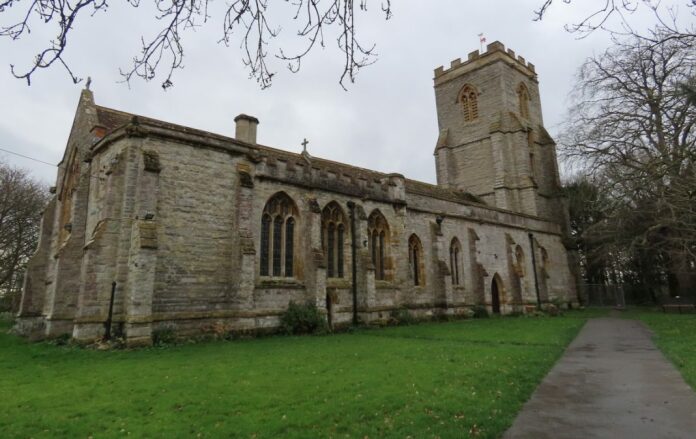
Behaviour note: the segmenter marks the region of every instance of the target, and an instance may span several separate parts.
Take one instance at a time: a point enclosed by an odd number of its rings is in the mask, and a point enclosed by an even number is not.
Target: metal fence
[[[647,287],[642,285],[620,284],[582,284],[581,297],[584,297],[584,303],[588,306],[600,306],[623,307],[627,305],[653,305],[668,293],[659,289],[654,291]]]
[[[586,300],[586,304],[589,306],[599,306],[624,307],[626,304],[625,295],[623,285],[586,284],[583,284],[583,294]]]

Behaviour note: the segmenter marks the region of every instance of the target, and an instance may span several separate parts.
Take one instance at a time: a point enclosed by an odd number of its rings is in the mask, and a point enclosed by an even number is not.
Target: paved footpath
[[[566,438],[588,439],[592,438],[629,439],[696,438],[696,394],[685,382],[673,365],[665,358],[652,341],[649,329],[638,321],[612,318],[590,319],[558,362],[536,390],[503,438],[561,439]]]

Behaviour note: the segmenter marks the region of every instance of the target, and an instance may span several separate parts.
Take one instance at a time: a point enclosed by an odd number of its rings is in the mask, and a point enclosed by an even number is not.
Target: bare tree
[[[578,160],[588,174],[601,178],[604,192],[613,200],[600,231],[611,236],[629,251],[648,249],[669,259],[672,274],[683,277],[682,284],[689,284],[696,274],[696,108],[681,88],[696,75],[696,45],[692,39],[665,39],[658,44],[635,37],[618,42],[603,54],[589,59],[581,68],[574,97],[575,102],[569,113],[567,125],[561,141],[564,157]]]
[[[583,38],[598,30],[609,32],[615,40],[628,37],[643,40],[644,44],[659,45],[670,40],[681,40],[687,45],[692,45],[696,39],[696,0],[682,0],[674,4],[666,4],[661,0],[592,0],[591,3],[595,6],[592,12],[576,21],[565,25],[565,30]],[[635,29],[632,23],[632,15],[640,10],[649,11],[655,19],[653,26],[646,30]],[[681,86],[681,90],[689,99],[692,104],[696,106],[696,77],[686,78]],[[553,5],[555,0],[544,0],[540,7],[534,11],[534,21],[541,21]],[[559,0],[566,5],[580,2],[572,0]]]
[[[579,35],[583,37],[599,29],[617,34],[630,35],[645,38],[657,42],[661,38],[693,38],[696,33],[696,29],[693,24],[679,25],[679,15],[685,10],[680,10],[678,6],[665,6],[663,0],[594,0],[591,2],[597,6],[587,15],[572,23],[566,24],[566,30]],[[631,21],[631,16],[640,9],[647,9],[652,13],[656,21],[654,26],[658,31],[648,31],[648,33],[641,33],[633,29]],[[534,12],[534,20],[541,21],[554,4],[554,0],[545,0]],[[684,0],[681,4],[691,16],[696,16],[696,0]],[[556,3],[563,3],[567,5],[580,2],[571,0],[557,0]],[[615,22],[611,21],[616,18]]]
[[[222,14],[222,30],[219,41],[227,45],[232,44],[234,32],[239,29],[241,33],[242,60],[262,88],[270,87],[274,73],[269,65],[269,43],[281,33],[281,26],[272,22],[268,9],[275,11],[290,5],[284,20],[296,23],[295,34],[305,46],[295,53],[287,53],[280,48],[272,57],[288,63],[290,71],[298,71],[304,58],[317,46],[325,47],[327,33],[335,28],[337,48],[343,53],[344,63],[339,82],[345,90],[345,80],[353,82],[359,70],[376,61],[375,45],[361,43],[357,37],[355,13],[368,11],[368,0],[297,0],[273,3],[271,8],[269,0],[230,0]],[[71,2],[60,0],[33,0],[26,2],[15,0],[0,0],[0,12],[10,23],[0,24],[0,36],[16,40],[28,35],[34,25],[57,25],[57,36],[40,51],[26,69],[19,69],[11,64],[11,72],[17,78],[25,79],[29,85],[33,76],[39,70],[61,64],[75,83],[82,81],[70,68],[66,53],[72,32],[82,18],[99,13],[108,13],[107,0],[78,0]],[[210,0],[153,0],[158,14],[152,19],[160,22],[153,37],[141,37],[142,51],[133,58],[132,67],[120,71],[126,83],[136,76],[148,81],[155,79],[159,71],[165,70],[162,86],[165,90],[173,85],[172,78],[175,71],[183,66],[184,51],[183,34],[211,21],[209,13]],[[391,0],[380,0],[382,12],[387,20],[391,16]],[[139,8],[141,0],[126,0],[131,7]],[[19,13],[11,17],[10,10]]]
[[[0,295],[6,307],[16,310],[23,279],[23,272],[27,261],[36,249],[42,212],[47,202],[47,189],[42,183],[32,179],[26,171],[12,167],[0,161]]]

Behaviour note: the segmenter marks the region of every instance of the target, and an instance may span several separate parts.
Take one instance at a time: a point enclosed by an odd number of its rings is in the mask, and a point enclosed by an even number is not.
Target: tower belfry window
[[[478,99],[476,90],[470,85],[465,85],[462,89],[459,95],[458,101],[461,105],[464,118],[465,121],[472,121],[478,118]]]

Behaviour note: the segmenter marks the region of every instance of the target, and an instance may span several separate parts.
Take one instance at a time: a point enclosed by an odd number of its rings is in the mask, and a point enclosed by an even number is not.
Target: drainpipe
[[[534,245],[534,238],[533,234],[529,231],[528,235],[530,243],[531,252],[534,276],[535,288],[537,300],[537,309],[540,310],[541,308],[541,302],[537,271],[536,260]]]
[[[113,314],[113,310],[115,298],[115,295],[117,283],[113,280],[111,290],[109,306],[107,318],[106,322],[104,323],[105,329],[105,333],[103,337],[103,340],[107,341],[111,340],[111,335]]]
[[[356,259],[357,247],[355,219],[355,203],[348,200],[347,205],[349,209],[350,224],[351,230],[351,245],[352,279],[352,288],[353,310],[353,325],[357,326],[358,322],[357,301],[357,272]]]

